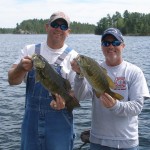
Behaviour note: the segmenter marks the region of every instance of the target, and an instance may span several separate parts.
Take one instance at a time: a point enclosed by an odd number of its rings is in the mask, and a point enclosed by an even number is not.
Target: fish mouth
[[[81,55],[76,55],[78,56],[74,59],[78,62],[80,62],[80,59]]]
[[[36,59],[37,55],[35,54],[33,54],[32,57],[32,61],[34,61]]]
[[[76,57],[76,61],[79,63],[82,63],[86,62],[85,56],[83,55],[79,55]]]
[[[32,60],[34,68],[41,69],[43,69],[45,67],[45,63],[40,56],[41,55],[33,54],[32,56]]]

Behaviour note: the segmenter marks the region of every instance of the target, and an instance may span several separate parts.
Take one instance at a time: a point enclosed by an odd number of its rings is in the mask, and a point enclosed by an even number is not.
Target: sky
[[[101,18],[106,17],[108,13],[111,16],[115,14],[117,12],[121,13],[122,16],[124,12],[127,9],[130,13],[135,12],[143,13],[147,14],[150,13],[150,0],[0,0],[0,28],[15,28],[17,23],[20,24],[22,21],[30,19],[48,19],[52,13],[58,11],[62,11],[66,13],[70,18],[71,22],[74,21],[82,23],[86,23],[93,24],[97,25],[97,22],[99,22]]]

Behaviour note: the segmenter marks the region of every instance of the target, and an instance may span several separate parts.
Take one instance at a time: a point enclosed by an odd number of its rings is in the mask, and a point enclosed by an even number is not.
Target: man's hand
[[[31,57],[27,56],[25,56],[25,57],[21,59],[20,63],[18,64],[17,68],[23,70],[27,72],[31,70],[33,66],[32,60]]]
[[[116,100],[109,95],[110,94],[105,93],[100,96],[100,100],[106,108],[110,108],[114,106],[116,104]]]
[[[23,58],[22,58],[20,62],[18,63],[20,64],[13,64],[9,71],[8,72],[8,81],[10,85],[17,85],[21,83],[24,78],[26,74],[26,73],[32,69],[33,65],[31,57],[27,56]]]
[[[56,94],[55,93],[56,100],[52,100],[50,104],[50,105],[53,109],[60,110],[65,108],[65,101],[60,95]]]
[[[80,74],[80,69],[76,61],[74,60],[69,64],[71,64],[72,70],[73,70],[78,74]]]

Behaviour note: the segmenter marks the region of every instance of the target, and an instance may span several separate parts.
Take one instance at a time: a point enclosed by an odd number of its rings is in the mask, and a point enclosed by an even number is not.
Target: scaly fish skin
[[[75,59],[79,66],[81,71],[81,76],[84,76],[95,91],[97,97],[99,98],[101,94],[103,94],[105,92],[109,94],[114,98],[120,100],[124,99],[123,98],[121,95],[110,90],[110,88],[114,89],[115,87],[115,85],[111,79],[107,74],[107,73],[106,69],[105,69],[98,64],[95,60],[89,57],[82,55],[78,55],[76,59]]]
[[[37,54],[35,54],[32,56],[33,66],[35,68],[36,78],[35,76],[37,83],[38,81],[54,96],[56,93],[62,96],[65,101],[67,110],[70,111],[72,111],[75,107],[79,107],[80,105],[78,101],[75,97],[72,97],[69,93],[71,90],[71,86],[68,80],[65,79],[55,71],[54,67],[48,63],[46,59],[42,56]]]

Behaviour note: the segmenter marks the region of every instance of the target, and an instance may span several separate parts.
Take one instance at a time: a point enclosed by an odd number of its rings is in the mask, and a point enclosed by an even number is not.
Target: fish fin
[[[106,77],[110,88],[113,89],[117,88],[116,87],[116,86],[112,80],[107,74]]]
[[[66,102],[66,107],[69,112],[72,112],[75,107],[80,107],[79,101],[74,97],[70,95],[69,94],[70,100]]]
[[[35,81],[38,82],[40,81],[40,75],[37,73],[35,73]]]
[[[106,92],[108,91],[105,92],[109,94],[114,98],[118,100],[121,100],[125,98],[121,95],[110,90],[111,91]]]
[[[111,78],[107,75],[107,70],[105,68],[101,67],[103,71],[106,76],[109,86],[111,89],[115,89],[116,86],[115,85]]]
[[[106,75],[107,74],[107,70],[101,66],[100,67],[103,71]]]

